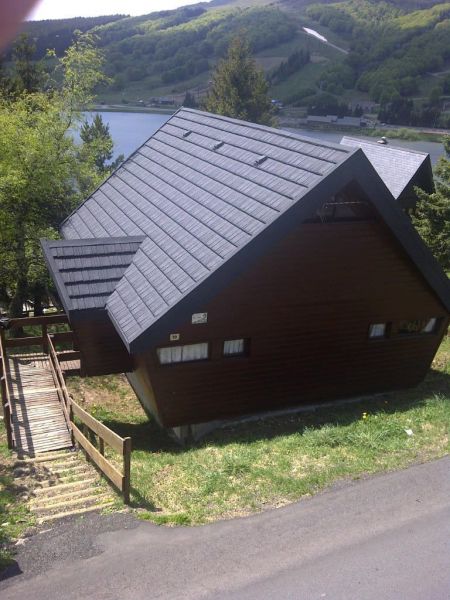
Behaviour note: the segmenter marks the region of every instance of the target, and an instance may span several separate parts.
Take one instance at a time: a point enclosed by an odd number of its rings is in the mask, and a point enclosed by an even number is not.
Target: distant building
[[[314,125],[319,124],[323,125],[327,125],[339,127],[353,127],[357,128],[366,126],[366,121],[361,117],[353,117],[351,116],[339,117],[336,115],[328,115],[324,116],[320,115],[308,115],[306,121],[307,124]]]
[[[338,125],[346,127],[357,127],[357,128],[365,126],[365,122],[364,121],[361,117],[345,116],[338,119],[337,122]]]
[[[156,105],[160,106],[164,106],[168,105],[173,106],[174,104],[174,99],[170,97],[153,97],[150,99],[150,103]]]
[[[308,115],[306,119],[307,124],[330,124],[334,123],[337,119],[337,116],[329,115],[325,116],[317,115]]]

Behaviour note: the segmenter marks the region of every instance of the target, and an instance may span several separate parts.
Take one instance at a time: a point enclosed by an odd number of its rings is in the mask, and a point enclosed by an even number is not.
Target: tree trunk
[[[12,318],[18,318],[23,316],[23,306],[27,299],[28,284],[27,279],[27,266],[25,244],[25,231],[21,222],[15,227],[16,235],[16,247],[15,256],[17,279],[16,289],[10,303],[9,310],[9,316]],[[11,331],[11,334],[15,337],[19,337],[23,335],[23,330],[18,328]]]

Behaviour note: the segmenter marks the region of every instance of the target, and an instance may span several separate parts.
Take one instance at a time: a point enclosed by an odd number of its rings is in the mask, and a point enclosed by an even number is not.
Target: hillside
[[[381,103],[385,120],[433,121],[443,126],[447,117],[440,114],[444,95],[450,94],[450,3],[438,4],[429,0],[393,0],[386,2],[371,0],[345,0],[337,3],[294,0],[214,0],[169,11],[161,11],[138,17],[100,17],[95,20],[84,19],[31,23],[26,27],[37,43],[37,58],[41,57],[45,46],[54,47],[59,54],[69,42],[71,27],[95,32],[107,59],[107,71],[113,83],[99,92],[103,102],[128,103],[150,102],[150,98],[170,97],[180,102],[188,89],[198,100],[205,92],[216,62],[224,55],[231,37],[244,32],[250,40],[256,59],[264,69],[272,86],[271,95],[287,103],[320,113],[344,111],[347,105]],[[306,33],[302,27],[313,29],[326,38],[327,44]]]

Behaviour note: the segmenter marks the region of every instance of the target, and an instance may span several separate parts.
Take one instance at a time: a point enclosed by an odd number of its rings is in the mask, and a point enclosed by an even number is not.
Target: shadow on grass
[[[327,424],[346,426],[360,419],[363,412],[374,414],[381,413],[390,414],[406,411],[424,405],[426,400],[436,395],[446,397],[450,400],[450,375],[432,369],[423,382],[414,388],[389,392],[365,397],[347,403],[337,402],[335,406],[317,404],[313,410],[276,416],[265,415],[260,419],[244,422],[235,422],[218,429],[195,443],[181,446],[152,420],[138,423],[125,423],[110,419],[102,421],[121,436],[131,436],[134,451],[182,453],[209,445],[222,446],[232,443],[251,443],[259,440],[270,439],[283,435],[302,433],[307,429],[319,429]]]

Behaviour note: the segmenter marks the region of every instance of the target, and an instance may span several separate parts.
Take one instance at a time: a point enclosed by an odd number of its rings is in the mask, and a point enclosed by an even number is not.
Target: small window
[[[376,339],[385,338],[387,333],[387,324],[385,323],[380,323],[376,324],[371,324],[369,328],[369,338],[372,339]]]
[[[437,327],[437,318],[430,318],[423,329],[423,333],[434,333]]]
[[[436,330],[438,322],[438,318],[432,318],[428,319],[407,320],[400,321],[398,328],[398,333],[401,335],[409,335],[429,333],[434,333]]]
[[[161,365],[178,363],[204,360],[208,359],[209,353],[209,344],[205,342],[203,343],[191,344],[187,345],[166,347],[157,349],[157,354]]]
[[[224,341],[223,348],[223,355],[228,357],[233,356],[241,356],[246,354],[246,340],[242,338],[238,339]]]

